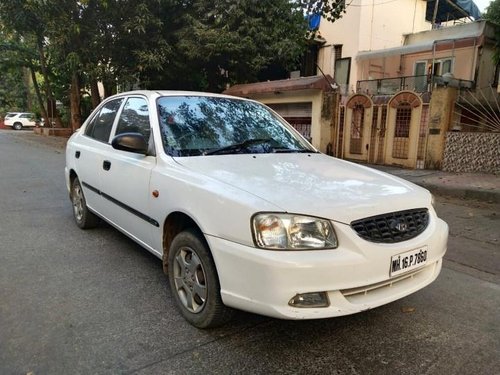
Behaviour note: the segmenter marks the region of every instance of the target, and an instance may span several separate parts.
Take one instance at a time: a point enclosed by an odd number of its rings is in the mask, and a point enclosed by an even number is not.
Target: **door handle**
[[[111,167],[111,162],[106,160],[104,161],[103,162],[103,169],[107,171],[109,171]]]

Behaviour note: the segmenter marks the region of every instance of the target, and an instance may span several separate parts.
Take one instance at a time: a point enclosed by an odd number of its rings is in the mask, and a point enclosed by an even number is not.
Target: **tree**
[[[483,17],[499,26],[500,26],[500,0],[492,0],[486,10],[485,14],[483,14]],[[500,64],[500,32],[497,32],[495,36],[496,41],[495,42],[495,53],[493,58],[495,64]]]
[[[340,1],[328,0],[315,1],[265,0],[59,0],[0,0],[0,23],[21,41],[13,61],[19,61],[29,69],[44,117],[48,123],[44,99],[54,103],[56,97],[69,109],[71,126],[74,130],[82,124],[81,97],[89,93],[94,107],[99,104],[98,82],[103,83],[105,96],[113,94],[117,89],[124,90],[137,87],[187,89],[222,91],[227,84],[250,82],[267,76],[270,71],[287,71],[294,69],[305,45],[306,26],[305,14],[319,13],[331,20],[339,18],[344,8]],[[43,75],[44,98],[37,85],[37,71]],[[59,127],[62,121],[56,117],[56,122]],[[30,51],[33,56],[26,55]]]
[[[168,83],[175,88],[199,89],[213,91],[222,91],[227,84],[256,81],[259,71],[274,63],[290,69],[302,52],[305,42],[304,38],[306,27],[303,13],[297,5],[287,0],[217,0],[213,1],[201,0],[184,1],[181,23],[175,33],[175,61],[171,67],[176,73]]]
[[[50,123],[44,102],[37,84],[35,71],[39,68],[44,78],[44,86],[46,98],[51,102],[55,102],[51,85],[50,74],[50,68],[47,66],[45,44],[45,25],[44,21],[41,17],[43,8],[43,4],[38,2],[19,0],[2,0],[0,3],[0,18],[4,27],[10,30],[13,34],[17,34],[22,42],[32,44],[32,49],[38,52],[38,61],[32,60],[26,65],[30,70],[42,113],[46,124]],[[59,116],[56,111],[55,118],[57,126],[61,126],[61,121]]]
[[[299,4],[306,14],[310,15],[314,14],[318,14],[325,18],[328,21],[333,22],[338,19],[342,17],[346,10],[346,0],[299,0]]]
[[[19,62],[18,53],[21,48],[19,40],[14,39],[13,35],[0,28],[0,116],[9,111],[32,111],[33,109],[29,104],[29,85],[26,85],[26,77],[24,63]]]

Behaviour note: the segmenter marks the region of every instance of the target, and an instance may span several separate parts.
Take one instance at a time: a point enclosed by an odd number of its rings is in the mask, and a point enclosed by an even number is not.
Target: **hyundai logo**
[[[408,228],[408,225],[405,223],[403,223],[399,222],[395,227],[396,230],[400,232],[406,232]]]
[[[406,232],[408,229],[408,225],[407,223],[395,220],[392,220],[389,225],[391,229],[401,233]]]

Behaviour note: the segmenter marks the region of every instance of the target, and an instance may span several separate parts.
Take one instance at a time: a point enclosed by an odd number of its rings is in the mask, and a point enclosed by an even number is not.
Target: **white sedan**
[[[436,216],[430,192],[411,183],[380,172],[321,154],[274,112],[258,102],[222,95],[191,92],[159,91],[137,91],[111,96],[97,108],[67,143],[65,172],[76,224],[83,229],[95,227],[102,218],[161,259],[180,313],[195,327],[206,328],[221,325],[231,317],[234,308],[283,319],[317,319],[356,313],[382,305],[406,296],[428,285],[439,275],[447,245],[448,225]]]

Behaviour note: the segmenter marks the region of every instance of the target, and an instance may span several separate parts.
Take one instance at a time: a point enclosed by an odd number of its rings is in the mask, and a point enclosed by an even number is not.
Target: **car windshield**
[[[255,102],[231,98],[196,96],[167,96],[157,100],[160,126],[165,151],[171,156],[190,156],[253,153],[282,153],[315,152],[304,140],[297,136],[289,126],[285,124],[265,106]]]

